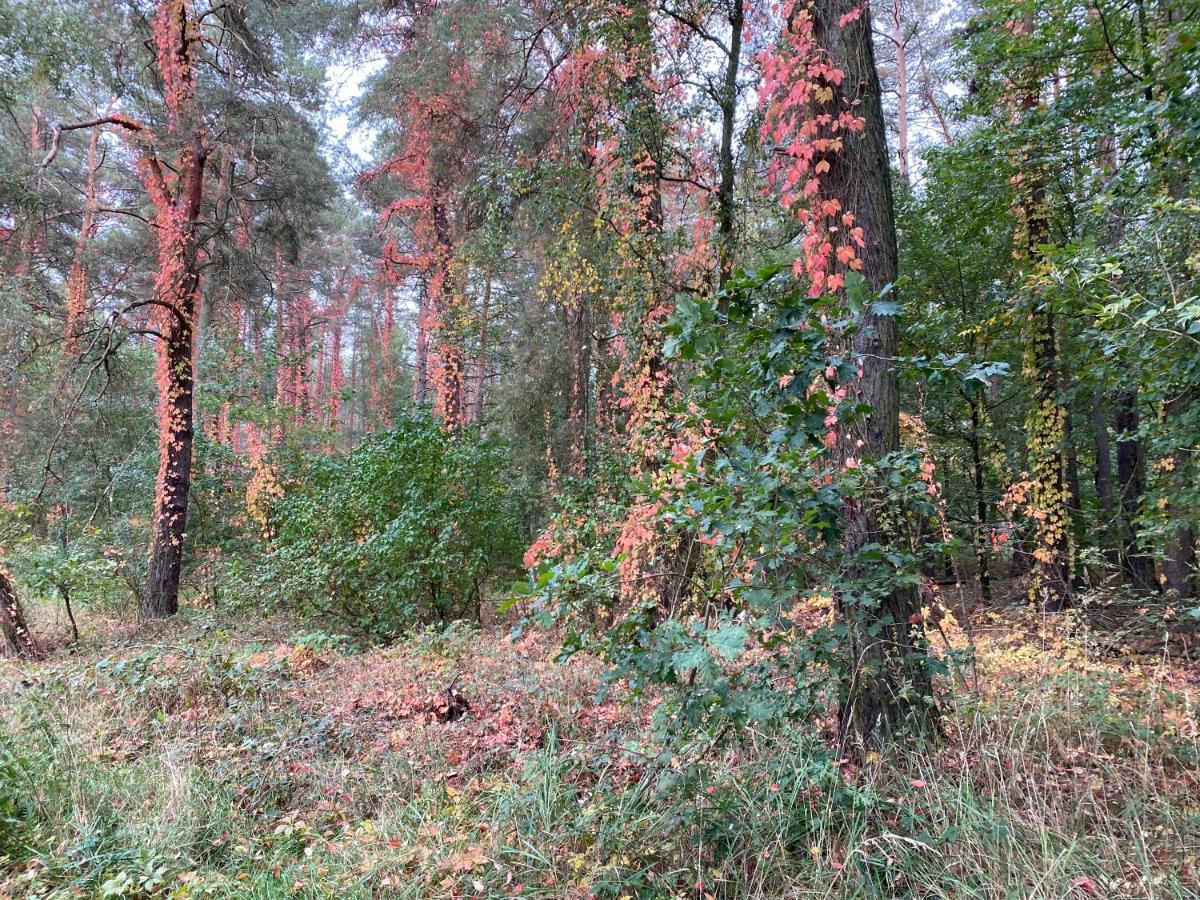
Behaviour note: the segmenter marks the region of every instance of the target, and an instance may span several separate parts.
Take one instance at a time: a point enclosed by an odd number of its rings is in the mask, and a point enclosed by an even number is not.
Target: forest
[[[1200,898],[1200,336],[1200,3],[1180,0],[0,0],[0,900],[39,898]]]

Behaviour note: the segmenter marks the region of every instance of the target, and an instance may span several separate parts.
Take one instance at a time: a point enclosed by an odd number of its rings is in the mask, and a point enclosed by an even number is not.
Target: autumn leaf
[[[443,871],[456,872],[469,872],[489,862],[489,858],[482,849],[477,846],[473,846],[443,860],[441,867]]]

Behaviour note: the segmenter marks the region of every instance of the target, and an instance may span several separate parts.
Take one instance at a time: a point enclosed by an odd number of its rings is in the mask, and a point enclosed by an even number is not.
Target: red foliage
[[[194,94],[193,66],[190,44],[193,39],[190,11],[190,0],[162,0],[157,6],[151,24],[157,69],[162,80],[164,99],[168,108],[170,128],[177,128],[181,116],[190,104]]]
[[[787,0],[779,10],[787,25],[777,47],[760,55],[763,77],[759,97],[763,110],[763,137],[778,149],[767,172],[772,185],[779,191],[781,201],[805,227],[801,253],[794,265],[795,275],[809,278],[812,297],[843,289],[845,269],[861,270],[857,249],[866,246],[862,229],[856,226],[853,211],[843,209],[840,198],[823,196],[821,175],[829,172],[834,158],[843,148],[844,142],[865,130],[865,120],[852,108],[835,107],[836,87],[840,85],[845,74],[830,63],[827,53],[815,40],[811,0]],[[861,15],[861,7],[841,19],[839,28]]]
[[[454,29],[446,36],[433,27],[439,4],[429,1],[413,5],[402,48],[406,53],[430,48],[442,57],[448,76],[408,87],[398,99],[395,115],[400,127],[396,153],[366,177],[390,176],[405,195],[390,204],[381,215],[381,229],[387,234],[393,218],[403,219],[412,235],[411,250],[403,250],[394,236],[387,237],[383,252],[383,264],[388,280],[394,283],[406,275],[415,276],[423,291],[418,318],[416,400],[425,402],[426,381],[432,389],[434,411],[448,430],[462,425],[465,414],[466,370],[462,340],[455,320],[464,301],[465,280],[458,255],[467,231],[458,206],[477,148],[464,140],[464,130],[472,130],[471,98],[477,87],[475,48]]]
[[[87,175],[82,223],[67,278],[66,296],[65,350],[68,355],[77,351],[80,333],[87,306],[88,280],[86,257],[88,246],[97,229],[98,196],[97,175],[99,166],[98,151],[101,129],[93,129],[90,136],[87,154]]]

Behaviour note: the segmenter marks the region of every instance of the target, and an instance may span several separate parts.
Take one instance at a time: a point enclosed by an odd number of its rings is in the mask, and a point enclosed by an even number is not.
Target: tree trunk
[[[1112,460],[1108,429],[1108,420],[1103,393],[1097,391],[1092,394],[1091,407],[1091,424],[1096,458],[1094,480],[1103,519],[1100,530],[1100,539],[1107,564],[1114,570],[1120,569],[1120,555],[1117,544],[1107,539],[1115,523]]]
[[[1137,408],[1137,393],[1134,389],[1122,391],[1117,399],[1115,426],[1117,433],[1117,474],[1120,487],[1121,535],[1120,555],[1122,568],[1132,587],[1139,591],[1154,591],[1154,565],[1141,544],[1136,520],[1144,490],[1144,467],[1140,442],[1136,435],[1139,424]]]
[[[384,405],[382,410],[387,428],[392,426],[396,399],[395,395],[396,381],[395,350],[395,296],[392,284],[386,282],[380,285],[384,313],[381,351],[383,355],[383,389]]]
[[[286,413],[292,403],[290,398],[292,345],[292,332],[294,328],[289,292],[290,288],[289,270],[283,259],[282,248],[276,243],[275,250],[274,292],[276,303],[275,335],[276,339],[275,399],[278,422],[283,423],[287,421]]]
[[[469,422],[476,424],[483,423],[484,393],[487,359],[487,347],[490,318],[490,310],[492,290],[492,279],[489,273],[485,280],[479,318],[479,346],[474,362],[474,369],[470,391],[471,404],[469,414]]]
[[[663,326],[671,311],[675,285],[667,281],[671,268],[666,258],[662,188],[665,126],[657,98],[653,68],[655,47],[651,2],[640,0],[627,8],[617,24],[621,31],[617,55],[624,74],[621,101],[628,111],[619,147],[627,179],[620,209],[626,219],[628,252],[619,276],[634,298],[625,311],[625,330],[634,335],[632,365],[627,365],[624,389],[629,403],[628,448],[634,473],[645,478],[663,469],[674,417],[671,404],[676,389],[663,348]],[[622,596],[633,602],[653,600],[659,618],[670,618],[686,595],[697,556],[691,532],[663,534],[656,520],[652,539],[640,538],[645,558],[638,572],[626,571],[621,588]],[[637,518],[647,510],[647,498],[639,497],[622,528],[638,531],[645,525]]]
[[[62,600],[65,612],[72,630],[72,644],[78,644],[80,640],[80,632],[74,615],[69,585],[64,582],[58,582],[56,586]]]
[[[892,0],[892,32],[891,39],[896,51],[897,101],[897,157],[899,172],[906,188],[910,185],[909,161],[909,132],[908,121],[909,87],[906,53],[906,45],[901,0]]]
[[[839,200],[842,209],[853,214],[866,242],[859,255],[868,287],[876,294],[897,281],[897,246],[880,85],[872,46],[869,10],[852,0],[819,0],[812,7],[815,42],[844,75],[839,84],[830,84],[836,109],[854,109],[866,122],[860,135],[847,135],[843,151],[829,154],[830,169],[822,181],[821,195]],[[938,728],[916,588],[897,585],[876,601],[858,602],[839,597],[839,611],[849,630],[849,665],[843,684],[840,723],[843,740],[861,746],[876,745],[902,730],[931,735]],[[852,396],[868,406],[871,412],[845,426],[839,445],[841,452],[876,460],[900,448],[898,380],[893,362],[898,346],[897,318],[868,311],[862,328],[853,336],[851,350],[859,366],[859,377],[850,385]],[[844,510],[844,541],[853,579],[867,574],[856,558],[868,544],[888,544],[892,537],[885,533],[868,498],[846,498]]]
[[[1032,485],[1031,496],[1033,508],[1037,511],[1031,595],[1046,610],[1061,609],[1071,604],[1070,549],[1070,495],[1065,447],[1067,425],[1065,408],[1059,401],[1056,321],[1049,298],[1035,298],[1029,317],[1031,335],[1027,356],[1026,375],[1033,383],[1032,409],[1026,424]]]
[[[734,201],[735,171],[733,151],[733,140],[736,121],[738,86],[737,82],[740,68],[744,19],[744,0],[733,0],[729,14],[730,35],[720,101],[721,119],[721,137],[719,157],[719,170],[720,180],[717,196],[718,284],[723,287],[732,275],[734,254]]]
[[[581,298],[573,317],[568,314],[567,327],[569,334],[572,363],[571,395],[568,413],[569,443],[569,465],[571,473],[576,476],[582,476],[586,468],[587,457],[589,398],[591,367],[591,351],[589,306],[587,299]]]
[[[1165,513],[1169,523],[1179,523],[1169,532],[1163,568],[1165,586],[1180,599],[1189,600],[1197,596],[1197,558],[1195,530],[1178,504],[1169,499]],[[1181,447],[1169,456],[1172,482],[1182,488],[1188,484],[1189,452]],[[1164,405],[1164,414],[1167,420],[1178,418],[1195,398],[1195,390],[1189,389],[1181,392]]]
[[[349,410],[346,418],[348,427],[351,434],[358,433],[358,425],[357,418],[358,412],[360,379],[359,374],[359,353],[360,341],[357,333],[358,329],[354,327],[352,331],[351,355],[349,370],[350,375],[349,400]]]
[[[1031,477],[1031,504],[1035,512],[1035,545],[1030,597],[1048,611],[1062,609],[1072,603],[1071,564],[1072,559],[1070,497],[1066,449],[1068,424],[1067,413],[1060,396],[1061,380],[1057,327],[1053,297],[1040,295],[1035,289],[1029,301],[1027,320],[1028,333],[1024,372],[1032,387],[1032,405],[1026,426]],[[1036,266],[1042,255],[1041,247],[1049,241],[1049,224],[1043,174],[1029,158],[1018,159],[1019,174],[1014,181],[1018,195],[1018,222],[1017,251],[1020,257]],[[1036,70],[1025,74],[1026,81],[1017,106],[1026,116],[1039,106],[1040,81]],[[1032,38],[1034,23],[1030,13],[1017,23],[1013,33]]]
[[[294,323],[296,329],[295,342],[295,364],[293,368],[294,423],[298,428],[304,426],[310,412],[309,393],[310,382],[309,331],[311,324],[311,299],[305,292],[295,297],[296,311]],[[305,277],[302,271],[301,280]],[[372,381],[377,384],[377,378]]]
[[[13,275],[31,275],[35,270],[35,260],[44,242],[46,225],[45,208],[39,204],[37,210],[30,210],[28,219],[22,223],[17,262],[12,271]],[[43,115],[40,106],[34,105],[31,112],[29,149],[30,159],[37,160],[44,150]],[[34,190],[40,192],[43,181],[42,168],[36,170],[33,186]]]
[[[969,399],[971,415],[970,447],[972,456],[972,467],[974,496],[976,508],[976,525],[973,542],[976,560],[977,576],[981,602],[990,604],[992,600],[991,583],[989,567],[988,530],[988,505],[985,493],[985,474],[981,444],[981,433],[983,414],[984,395],[982,390],[977,390]]]
[[[941,137],[944,145],[948,146],[954,143],[954,138],[944,113],[934,93],[931,80],[926,71],[922,91],[924,97],[938,124]]]
[[[424,406],[428,401],[428,347],[429,287],[425,285],[420,294],[418,303],[414,366],[413,391],[413,401],[416,406]]]
[[[1086,534],[1082,506],[1079,476],[1078,456],[1074,435],[1072,409],[1064,407],[1064,450],[1066,458],[1067,486],[1067,500],[1071,526],[1072,546],[1077,548],[1083,545]],[[1076,557],[1073,553],[1070,562],[1070,573],[1072,589],[1077,590],[1084,586],[1083,573],[1078,564]],[[1060,382],[1060,397],[1062,394],[1062,386]]]
[[[457,430],[463,423],[465,411],[465,385],[464,356],[461,336],[457,322],[453,321],[462,286],[454,265],[455,247],[446,202],[440,189],[435,189],[438,195],[433,204],[432,215],[437,246],[437,259],[430,292],[430,323],[427,339],[433,341],[433,362],[432,369],[435,413],[439,416],[444,428],[449,431]]]
[[[617,432],[617,415],[618,406],[615,396],[614,379],[619,371],[620,363],[616,349],[618,337],[622,331],[619,317],[607,309],[606,305],[600,303],[594,321],[603,324],[605,334],[595,334],[596,348],[596,407],[595,414],[598,427],[611,435]]]
[[[87,173],[82,221],[66,283],[65,351],[69,356],[78,352],[87,306],[88,282],[87,251],[97,227],[96,218],[99,206],[97,188],[97,175],[99,168],[99,140],[102,131],[98,128],[93,128],[90,133],[87,154]]]
[[[1166,588],[1181,600],[1190,600],[1197,596],[1196,578],[1197,574],[1196,532],[1189,524],[1174,528],[1174,537],[1167,549],[1167,553],[1163,565],[1163,574]],[[1168,518],[1174,510],[1168,505]]]
[[[177,613],[190,488],[194,432],[193,411],[193,337],[199,290],[199,241],[198,226],[207,151],[198,132],[189,148],[179,159],[179,194],[171,198],[160,181],[150,189],[157,208],[159,263],[156,320],[158,335],[157,357],[159,457],[146,590],[139,607],[142,618],[161,618]]]
[[[189,323],[177,321],[166,332],[159,351],[160,396],[159,401],[159,451],[160,465],[157,479],[147,586],[140,610],[143,618],[158,618],[173,615],[177,610],[190,487],[193,440],[193,414],[192,329]]]
[[[341,430],[341,395],[344,379],[342,343],[343,320],[345,311],[342,305],[344,298],[340,295],[331,316],[331,321],[329,325],[330,339],[329,359],[327,364],[328,374],[328,425],[337,435]]]
[[[15,586],[8,571],[0,565],[0,657],[15,657],[25,659],[36,659],[40,657],[40,651],[29,629],[19,602]]]

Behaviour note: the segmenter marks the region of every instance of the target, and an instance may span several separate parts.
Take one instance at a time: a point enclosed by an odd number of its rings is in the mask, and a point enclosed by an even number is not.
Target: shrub
[[[923,556],[944,550],[918,535],[939,510],[920,451],[899,451],[869,460],[836,451],[841,426],[870,412],[851,390],[858,362],[845,351],[870,309],[877,315],[895,315],[895,301],[871,294],[861,275],[848,275],[846,302],[834,297],[812,298],[775,263],[752,275],[740,273],[717,300],[679,296],[663,351],[693,377],[681,381],[670,441],[660,441],[660,461],[626,490],[634,498],[616,524],[603,520],[618,504],[593,504],[592,516],[568,504],[530,551],[534,623],[564,625],[564,653],[598,652],[633,689],[666,688],[659,718],[665,740],[690,739],[696,732],[725,736],[732,729],[777,727],[785,719],[807,721],[831,708],[851,706],[858,690],[861,644],[855,632],[903,634],[917,622],[895,622],[887,610],[898,585],[916,591]],[[911,656],[895,665],[900,690],[929,704],[928,676],[944,668],[917,636]],[[850,497],[857,509],[870,508],[881,538],[848,550],[842,531]],[[662,573],[678,578],[679,586],[664,600]]]
[[[270,596],[301,611],[326,613],[386,639],[412,623],[478,617],[485,587],[493,577],[514,571],[520,560],[519,508],[507,480],[508,458],[504,447],[468,432],[451,437],[427,418],[403,419],[393,430],[371,437],[349,455],[304,462],[269,511],[269,527],[273,537],[261,576]]]

